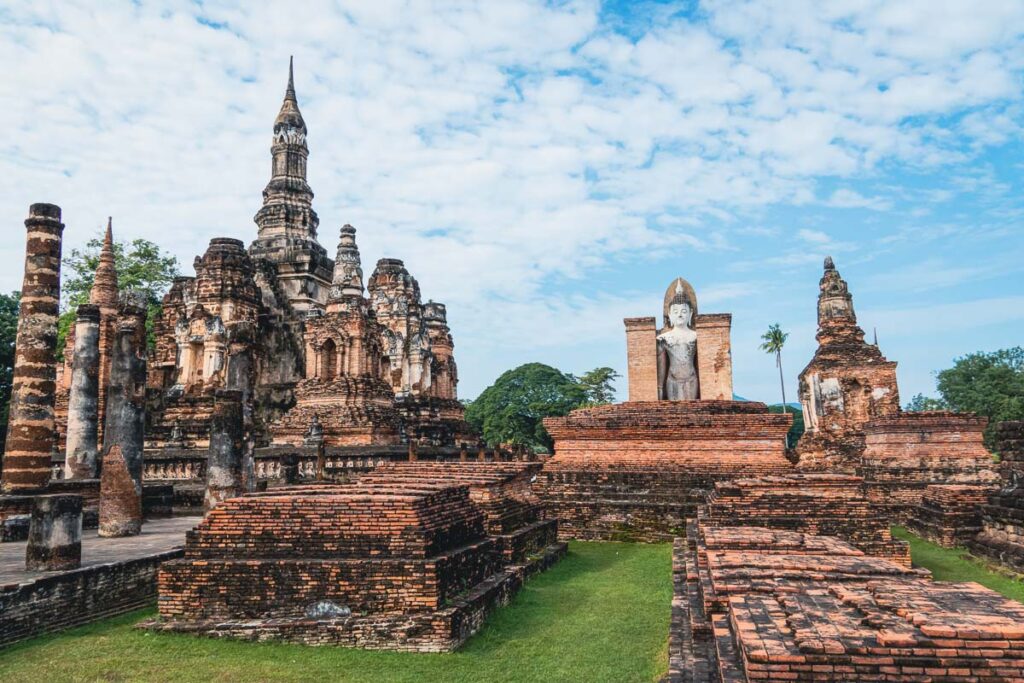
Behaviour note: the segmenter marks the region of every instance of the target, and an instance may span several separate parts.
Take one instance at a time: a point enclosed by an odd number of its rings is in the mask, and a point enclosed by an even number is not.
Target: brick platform
[[[996,450],[1001,457],[1000,468],[1003,484],[1001,490],[995,494],[981,507],[982,531],[968,546],[972,553],[997,561],[1018,572],[1024,572],[1024,420],[998,424],[996,432],[997,438]]]
[[[151,628],[259,640],[277,639],[313,644],[344,644],[376,649],[452,651],[478,630],[490,609],[504,602],[521,584],[521,576],[505,568],[494,541],[485,534],[485,514],[470,500],[469,487],[420,481],[296,487],[285,493],[255,494],[232,499],[212,510],[204,522],[187,538],[185,559],[165,564],[160,573],[159,621],[146,625]]]
[[[861,478],[849,475],[807,474],[742,479],[718,483],[698,517],[702,523],[711,526],[756,526],[816,535],[834,536],[855,546],[866,553],[891,560],[905,566],[910,567],[909,545],[892,537],[887,520],[880,515],[865,495]]]
[[[531,481],[541,469],[541,463],[516,462],[498,463],[472,463],[404,462],[385,464],[359,479],[360,484],[415,486],[422,482],[465,485],[469,488],[470,499],[483,513],[486,532],[496,542],[496,548],[506,564],[527,574],[532,572],[534,567],[545,566],[564,555],[567,545],[558,541],[558,520],[544,519],[542,505],[531,489]]]
[[[972,414],[960,414],[944,412],[906,412],[894,416],[873,419],[864,426],[865,448],[856,472],[865,479],[870,500],[888,515],[891,522],[907,523],[915,510],[922,502],[925,491],[934,485],[961,485],[988,486],[991,493],[996,489],[999,479],[992,457],[983,444],[983,433],[988,419]]]
[[[946,547],[963,546],[982,530],[981,517],[981,506],[985,504],[991,494],[990,486],[936,485],[926,488],[921,504],[916,507],[907,524],[908,528],[916,534],[933,542]]]
[[[671,682],[817,681],[892,681],[973,682],[1018,680],[1024,676],[1024,607],[976,584],[948,584],[932,582],[925,573],[869,556],[836,539],[755,527],[717,528],[690,523],[686,539],[676,540],[673,567],[675,590],[669,652]]]
[[[786,473],[794,469],[784,456],[784,442],[793,416],[769,413],[763,402],[703,401],[676,401],[635,402],[572,411],[567,417],[545,419],[545,425],[555,441],[555,457],[546,463],[534,487],[547,506],[549,516],[558,517],[560,537],[594,540],[665,540],[682,531],[686,519],[694,515],[705,494],[716,482],[733,478]]]

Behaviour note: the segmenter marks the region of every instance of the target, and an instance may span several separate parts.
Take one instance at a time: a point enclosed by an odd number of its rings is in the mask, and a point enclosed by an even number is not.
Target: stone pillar
[[[82,497],[78,495],[39,495],[33,499],[26,555],[26,571],[50,571],[74,569],[80,567],[81,557],[82,517]]]
[[[53,204],[32,204],[25,224],[27,229],[26,258],[16,339],[15,360],[9,409],[9,424],[3,461],[2,490],[8,492],[40,490],[48,484],[51,474],[51,454],[56,438],[54,414],[56,371],[55,354],[60,287],[61,242],[64,226],[61,222],[61,209]]]
[[[78,307],[77,312],[69,402],[66,447],[65,478],[70,480],[95,478],[97,473],[99,386],[100,356],[99,344],[100,326],[100,311],[97,305],[83,304]]]
[[[137,535],[141,532],[142,518],[142,487],[132,476],[120,445],[116,443],[105,451],[101,468],[99,514],[99,536],[104,537],[120,537]]]
[[[233,390],[218,390],[215,395],[211,424],[204,506],[208,511],[227,499],[241,495],[243,491],[244,426],[242,406],[242,392]]]
[[[115,445],[119,447],[128,472],[141,493],[143,465],[143,449],[145,410],[146,369],[145,348],[145,310],[133,296],[127,296],[121,306],[113,345],[104,429],[103,446],[105,452]]]
[[[322,438],[316,445],[316,480],[321,482],[326,480],[326,446]]]
[[[654,317],[624,318],[626,332],[628,388],[628,401],[655,401],[659,399],[660,391],[658,384],[656,322]]]

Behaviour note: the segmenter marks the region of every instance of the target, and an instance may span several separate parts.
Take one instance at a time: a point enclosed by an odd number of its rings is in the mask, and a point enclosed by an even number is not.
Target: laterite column
[[[100,327],[100,308],[94,305],[84,304],[78,307],[77,312],[67,426],[65,479],[90,479],[96,477],[98,444],[100,351],[99,347]]]
[[[26,258],[16,339],[15,360],[9,409],[9,424],[3,461],[2,490],[6,492],[28,492],[45,488],[51,477],[51,454],[56,439],[54,415],[55,389],[55,354],[60,288],[61,243],[64,226],[59,206],[39,203],[31,205],[29,216],[25,223],[27,230]]]

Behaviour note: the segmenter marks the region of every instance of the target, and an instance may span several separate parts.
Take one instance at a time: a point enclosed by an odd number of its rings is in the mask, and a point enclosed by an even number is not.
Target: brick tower
[[[283,103],[273,126],[272,159],[272,177],[263,192],[263,205],[254,218],[258,228],[258,236],[249,249],[251,258],[266,260],[275,266],[278,280],[291,306],[299,312],[324,305],[331,285],[332,264],[324,249],[317,241],[318,216],[312,207],[313,193],[307,181],[307,160],[309,152],[306,141],[307,128],[298,106],[295,90],[292,65],[290,60],[288,83]]]

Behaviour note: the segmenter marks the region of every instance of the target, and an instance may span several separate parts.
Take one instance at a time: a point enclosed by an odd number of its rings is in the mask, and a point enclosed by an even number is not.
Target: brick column
[[[143,450],[145,407],[146,370],[145,347],[145,310],[135,296],[127,295],[120,308],[118,322],[113,344],[103,439],[104,452],[116,445],[120,447],[121,454],[129,473],[141,492],[143,464]]]
[[[659,396],[657,358],[656,323],[654,317],[624,318],[626,331],[627,351],[628,401],[657,401]]]
[[[26,571],[49,571],[74,569],[80,567],[81,557],[82,517],[82,498],[78,495],[61,495],[39,495],[33,499],[26,556]]]
[[[56,205],[40,203],[31,205],[29,215],[25,223],[27,230],[26,257],[16,340],[15,362],[9,411],[9,424],[3,461],[2,490],[8,492],[40,490],[49,483],[51,472],[51,454],[56,437],[54,415],[55,389],[55,354],[60,287],[61,242],[64,225],[61,221],[61,209]]]
[[[142,518],[142,487],[132,476],[120,445],[115,442],[105,453],[102,463],[100,482],[99,521],[99,537],[121,537],[137,535],[141,532]],[[115,412],[108,410],[108,416]]]
[[[99,414],[98,410],[100,355],[99,347],[100,325],[100,311],[97,305],[83,304],[77,310],[68,414],[65,474],[66,479],[89,479],[97,476],[98,429]]]
[[[215,400],[211,421],[211,426],[204,505],[208,511],[229,498],[236,497],[243,493],[243,458],[245,445],[242,403],[242,392],[230,390],[218,390],[215,395]]]

